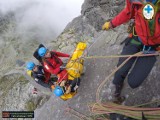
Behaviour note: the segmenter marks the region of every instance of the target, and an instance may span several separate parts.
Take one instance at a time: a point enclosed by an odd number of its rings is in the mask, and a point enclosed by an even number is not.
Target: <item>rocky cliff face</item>
[[[82,41],[87,42],[88,46],[87,52],[89,56],[102,56],[120,54],[123,46],[119,44],[127,37],[127,24],[121,26],[114,29],[115,30],[103,31],[102,32],[101,27],[106,20],[112,19],[116,15],[124,8],[125,4],[125,0],[118,0],[120,1],[114,0],[85,0],[82,8],[81,15],[68,24],[63,32],[59,35],[57,39],[50,42],[47,46],[51,49],[56,49],[60,51],[66,52],[71,54],[73,51],[77,42]],[[86,71],[84,76],[82,76],[81,86],[79,88],[78,92],[74,98],[67,101],[63,101],[51,94],[49,91],[43,92],[51,96],[49,100],[41,107],[37,108],[35,111],[35,120],[45,120],[43,119],[52,120],[77,120],[79,119],[71,115],[66,112],[68,107],[75,109],[75,110],[88,116],[92,115],[88,108],[88,104],[95,102],[96,95],[96,91],[99,85],[113,70],[118,62],[117,58],[108,59],[102,58],[104,59],[86,59],[85,62]],[[158,60],[152,71],[148,77],[144,82],[141,87],[133,90],[128,85],[126,80],[122,95],[123,93],[126,97],[125,105],[134,105],[149,102],[160,98],[159,94],[160,90],[160,84],[158,81],[160,78],[159,70],[160,72],[159,57]],[[109,101],[113,99],[112,95],[114,88],[111,82],[113,77],[103,86],[101,93],[101,100],[105,101]],[[38,100],[40,96],[44,96],[44,94],[41,94],[36,97],[32,97],[32,101]],[[27,100],[30,106],[34,106],[30,100]],[[41,92],[45,89],[37,86]],[[27,86],[31,86],[27,83],[23,89]],[[32,48],[38,44],[34,43]],[[11,92],[15,91],[14,86]],[[28,98],[26,94],[25,99]],[[18,62],[19,64],[24,62]],[[23,93],[25,97],[25,92],[23,92]],[[20,84],[19,82],[15,84]],[[10,95],[13,94],[9,92]]]
[[[34,49],[34,45],[37,46],[36,44],[39,43],[35,41],[27,43],[28,42],[21,38],[16,29],[17,24],[14,13],[11,12],[5,15],[1,14],[0,15],[0,59],[1,57],[0,62],[1,67],[0,72],[0,110],[9,110],[13,111],[18,110],[33,110],[42,105],[45,101],[49,99],[48,95],[39,93],[40,94],[35,95],[31,94],[34,87],[32,83],[31,85],[28,80],[33,81],[30,77],[26,78],[25,71],[25,61],[30,59],[30,54],[31,56]],[[32,51],[27,51],[29,47]],[[1,118],[1,113],[0,116]]]
[[[87,41],[88,45],[88,56],[96,56],[115,55],[120,53],[123,47],[124,46],[119,44],[128,36],[127,29],[128,25],[126,24],[116,28],[114,30],[104,31],[106,32],[101,31],[101,27],[104,22],[112,18],[116,15],[123,9],[125,5],[125,1],[123,0],[116,1],[117,0],[86,0],[82,6],[81,16],[75,18],[72,22],[68,24],[63,33],[58,37],[58,41],[60,44],[64,43],[64,44],[59,46],[59,49],[63,51],[70,50],[70,53],[72,53],[72,49],[78,41]],[[79,112],[88,116],[92,116],[88,108],[88,104],[95,102],[96,95],[95,94],[98,87],[103,80],[114,70],[118,60],[117,58],[107,59],[86,59],[85,62],[86,71],[84,76],[80,79],[82,79],[81,85],[76,96],[72,99],[68,101],[64,101],[60,100],[54,96],[51,97],[49,101],[45,103],[45,105],[41,108],[36,110],[36,118],[34,119],[42,120],[46,118],[49,120],[78,120],[78,118],[66,113],[67,107],[72,108]],[[158,87],[160,84],[158,81],[160,77],[159,72],[160,66],[158,65],[159,57],[155,66],[149,76],[139,88],[133,90],[128,86],[127,79],[124,87],[122,94],[126,96],[126,100],[124,104],[129,105],[135,105],[140,104],[159,99],[160,98],[159,94],[160,88]],[[104,86],[101,91],[100,97],[102,101],[109,101],[113,100],[113,95],[114,87],[112,82],[113,76]],[[65,45],[67,47],[61,47]],[[156,105],[151,106],[157,106]]]

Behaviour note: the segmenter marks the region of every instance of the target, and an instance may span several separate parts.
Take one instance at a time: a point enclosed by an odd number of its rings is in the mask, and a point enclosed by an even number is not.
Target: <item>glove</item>
[[[111,23],[110,22],[106,22],[102,27],[102,30],[109,30],[111,27]]]
[[[54,90],[55,88],[55,86],[53,85],[51,85],[51,90]]]

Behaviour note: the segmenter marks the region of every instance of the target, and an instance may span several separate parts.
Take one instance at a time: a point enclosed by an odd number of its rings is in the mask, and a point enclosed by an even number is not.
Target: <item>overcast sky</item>
[[[9,11],[14,11],[16,14],[17,21],[19,22],[19,28],[26,32],[26,31],[35,27],[36,26],[40,28],[38,29],[42,32],[47,30],[53,31],[54,31],[59,34],[64,28],[71,20],[79,15],[80,15],[81,7],[81,6],[84,1],[85,0],[0,0],[0,11],[1,9],[2,13],[6,13]],[[48,31],[47,31],[46,33],[46,35]]]

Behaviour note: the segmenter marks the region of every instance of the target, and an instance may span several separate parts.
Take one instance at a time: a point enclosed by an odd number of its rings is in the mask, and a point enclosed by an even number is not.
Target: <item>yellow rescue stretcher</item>
[[[83,42],[79,42],[76,47],[75,51],[73,52],[72,56],[68,62],[66,66],[66,69],[68,73],[68,80],[73,80],[77,78],[80,78],[82,73],[83,73],[84,64],[83,66],[84,59],[82,57],[83,54],[85,49],[87,48],[87,44]],[[77,92],[70,92],[72,93],[62,95],[60,98],[64,100],[67,100],[72,98]]]

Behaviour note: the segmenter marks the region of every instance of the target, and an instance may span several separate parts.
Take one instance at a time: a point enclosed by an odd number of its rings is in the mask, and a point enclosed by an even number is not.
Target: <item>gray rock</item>
[[[88,45],[88,49],[87,51],[89,56],[103,56],[120,54],[123,47],[124,46],[119,44],[128,36],[127,31],[127,25],[122,25],[113,30],[111,30],[104,32],[101,31],[101,27],[106,20],[111,19],[116,15],[124,8],[125,0],[118,0],[120,1],[115,0],[109,1],[111,0],[85,0],[85,1],[82,7],[82,15],[76,18],[70,23],[67,26],[64,31],[60,36],[64,36],[58,39],[60,43],[65,37],[67,33],[70,36],[66,31],[70,29],[74,29],[74,35],[75,35],[72,39],[73,41],[79,39],[79,36],[83,36],[83,38],[91,38],[87,41]],[[86,71],[84,76],[82,78],[81,86],[79,87],[78,92],[76,96],[70,100],[64,102],[55,97],[51,97],[41,109],[36,110],[36,119],[41,120],[45,119],[64,120],[77,120],[77,118],[71,115],[63,115],[67,112],[65,108],[70,107],[83,114],[87,116],[92,115],[88,108],[88,104],[96,102],[96,91],[98,87],[105,79],[115,68],[118,62],[118,58],[104,58],[102,59],[98,58],[96,59],[86,59],[85,62]],[[158,61],[151,73],[142,85],[142,86],[134,90],[129,87],[126,79],[125,86],[123,90],[122,94],[126,96],[127,100],[125,102],[126,105],[135,105],[140,104],[159,99],[159,91],[160,93],[158,81],[160,78],[159,74],[160,68]],[[115,89],[112,83],[113,75],[104,85],[100,93],[100,99],[103,101],[113,101],[113,93]],[[71,42],[66,45],[71,46]],[[48,110],[52,110],[52,114]],[[155,104],[151,106],[157,106]],[[44,114],[48,112],[48,115]],[[157,85],[154,84],[157,83]]]
[[[13,109],[14,107],[18,109],[24,109],[25,104],[29,101],[31,101],[29,105],[38,105],[35,107],[39,107],[35,110],[35,120],[45,120],[43,119],[52,120],[79,120],[71,114],[66,114],[69,107],[74,109],[79,112],[87,116],[93,115],[91,114],[88,108],[88,104],[96,102],[96,92],[98,87],[115,68],[118,62],[118,58],[104,58],[102,59],[98,58],[93,59],[85,59],[85,64],[86,70],[85,75],[81,77],[82,81],[77,94],[71,99],[67,101],[63,101],[53,95],[51,91],[41,86],[36,84],[29,76],[24,75],[26,79],[30,81],[31,84],[26,83],[26,86],[20,86],[19,82],[12,81],[12,84],[6,81],[9,85],[13,85],[12,89],[6,89],[8,93],[5,97],[6,102],[5,109]],[[105,21],[112,19],[116,15],[124,8],[125,0],[89,0],[85,0],[85,1],[82,7],[81,15],[76,18],[66,26],[65,30],[60,34],[56,40],[54,39],[49,46],[50,49],[55,49],[60,50],[67,53],[72,53],[72,50],[78,41],[83,41],[87,42],[88,46],[87,52],[89,56],[104,56],[120,54],[123,47],[124,46],[119,44],[128,36],[126,31],[127,25],[122,25],[113,30],[106,31],[104,32],[100,30]],[[135,105],[159,99],[160,85],[158,81],[160,78],[159,70],[160,72],[160,67],[159,62],[160,60],[159,57],[157,63],[148,77],[144,82],[141,87],[134,90],[129,87],[125,79],[125,85],[122,94],[126,96],[127,100],[125,102],[126,105]],[[100,93],[100,99],[103,101],[111,101],[113,98],[114,87],[112,83],[113,75],[104,85]],[[32,54],[31,52],[26,52],[28,49],[33,50],[38,42],[34,42],[27,46],[23,46],[19,47],[20,51],[20,55],[24,55],[28,56]],[[29,94],[31,89],[33,88],[33,84],[40,91],[38,95]],[[24,60],[28,60],[31,58],[25,59],[17,58],[17,65],[22,66]],[[9,71],[8,65],[2,65],[4,66],[2,71]],[[23,100],[18,100],[18,95],[20,95]],[[13,45],[9,48],[13,51]],[[17,51],[14,51],[15,58]],[[12,66],[10,64],[10,68],[14,70]],[[17,74],[15,72],[14,74],[10,74],[10,76]],[[5,101],[0,101],[1,105]],[[14,97],[13,101],[10,96]],[[5,59],[5,55],[1,57]],[[2,91],[0,94],[4,95]],[[151,106],[158,106],[155,104]],[[4,86],[0,86],[0,87],[4,88]],[[12,92],[16,90],[16,93]],[[18,106],[18,102],[20,103]]]
[[[16,64],[20,67],[24,65],[26,63],[24,61],[20,60],[16,60]]]

